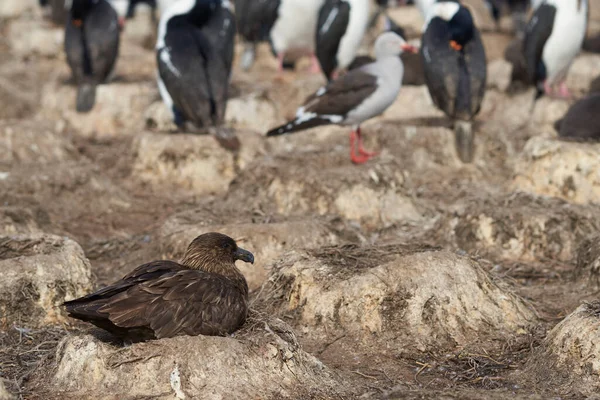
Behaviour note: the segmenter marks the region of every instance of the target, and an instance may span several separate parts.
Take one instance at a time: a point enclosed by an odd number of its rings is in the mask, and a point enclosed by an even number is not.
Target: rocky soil
[[[405,86],[395,104],[381,116],[363,124],[367,145],[381,155],[361,167],[349,163],[347,130],[337,126],[266,140],[264,132],[292,115],[302,99],[323,84],[322,76],[308,74],[304,59],[281,80],[273,80],[276,64],[267,47],[260,46],[257,64],[248,73],[234,67],[227,121],[238,130],[243,150],[235,155],[222,150],[211,137],[176,132],[157,90],[148,14],[141,12],[127,25],[114,81],[100,87],[94,112],[81,116],[74,111],[75,90],[62,51],[62,29],[45,19],[35,0],[1,0],[0,9],[0,275],[0,399],[424,399],[585,398],[600,390],[600,305],[597,297],[600,279],[600,144],[560,141],[553,126],[600,72],[600,54],[581,53],[567,78],[576,98],[570,101],[543,98],[532,107],[533,91],[515,91],[510,85],[511,66],[501,58],[511,38],[509,17],[496,30],[484,11],[474,12],[483,32],[489,60],[489,87],[477,124],[475,163],[463,165],[455,153],[451,126],[433,106],[424,86]],[[208,231],[225,232],[255,254],[256,264],[240,266],[251,287],[252,312],[244,328],[229,337],[182,337],[123,346],[98,330],[67,318],[58,305],[113,281],[141,263],[160,258],[179,260],[191,238]],[[392,13],[415,39],[422,23],[415,9],[407,6]],[[600,5],[592,1],[590,35],[600,31]]]

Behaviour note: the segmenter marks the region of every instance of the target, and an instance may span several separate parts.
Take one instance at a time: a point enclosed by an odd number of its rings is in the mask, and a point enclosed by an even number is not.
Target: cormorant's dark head
[[[248,251],[238,247],[235,241],[228,236],[220,233],[212,232],[198,236],[190,243],[181,263],[192,269],[198,269],[226,275],[230,275],[232,269],[235,269],[235,261],[240,260],[249,263],[254,263],[254,255]]]
[[[220,7],[222,3],[227,3],[229,4],[228,0],[185,0],[188,1],[193,1],[194,5],[189,14],[190,17],[196,25],[201,26],[207,23],[213,15],[216,10]]]
[[[232,3],[228,0],[196,0],[196,7],[208,13],[211,13],[223,6],[228,7],[232,9],[233,8]]]
[[[72,0],[70,9],[71,15],[71,21],[75,26],[80,27],[85,17],[93,6],[92,0]]]
[[[429,19],[430,20],[437,17],[445,21],[448,25],[450,36],[449,44],[454,50],[461,51],[464,46],[471,40],[473,39],[475,30],[473,19],[469,10],[461,5],[457,1],[447,0],[435,3],[430,14]]]
[[[460,50],[474,37],[474,23],[471,14],[467,8],[460,6],[458,11],[454,15],[448,23],[451,35],[451,46],[456,50]]]
[[[222,4],[221,3],[228,1],[229,0],[195,0],[197,5],[200,7],[207,7],[213,9],[214,9]]]

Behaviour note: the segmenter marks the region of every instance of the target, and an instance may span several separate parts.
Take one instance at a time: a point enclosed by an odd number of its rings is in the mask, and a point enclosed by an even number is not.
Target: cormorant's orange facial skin
[[[72,22],[74,26],[79,28],[80,27],[82,26],[83,22],[81,19],[73,19]]]
[[[462,49],[463,47],[455,41],[454,40],[450,40],[449,45],[450,43],[450,47],[457,51],[463,50]]]

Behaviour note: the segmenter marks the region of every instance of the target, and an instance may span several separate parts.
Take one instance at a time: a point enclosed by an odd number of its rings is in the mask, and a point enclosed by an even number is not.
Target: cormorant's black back
[[[536,86],[538,98],[543,92],[543,82],[547,76],[546,68],[543,62],[542,57],[545,44],[552,32],[556,12],[556,8],[547,4],[543,4],[537,8],[526,27],[523,45],[523,52],[525,59],[529,83]]]
[[[421,55],[423,62],[425,80],[434,103],[451,118],[466,120],[470,120],[479,112],[485,91],[487,75],[485,52],[479,32],[474,27],[471,32],[467,31],[466,37],[470,36],[462,46],[462,50],[458,51],[450,47],[449,43],[454,37],[448,23],[440,18],[435,17],[430,22],[423,36],[421,50]]]
[[[337,54],[341,40],[346,32],[349,23],[351,7],[348,2],[341,0],[326,0],[319,13],[317,24],[316,39],[316,54],[322,70],[329,81],[331,81],[333,72],[337,67]]]
[[[66,24],[65,37],[65,49],[68,63],[72,71],[74,79],[79,87],[77,106],[78,111],[89,111],[93,106],[95,98],[95,86],[105,81],[111,73],[115,65],[119,49],[119,35],[118,16],[110,4],[105,0],[94,2],[87,0],[73,0],[73,7]]]
[[[172,18],[168,21],[164,48],[158,49],[157,58],[160,77],[173,102],[175,110],[186,120],[201,128],[220,125],[223,121],[227,102],[229,81],[234,54],[234,40],[236,29],[234,16],[227,8],[217,7],[211,14],[202,14],[200,21],[195,15],[180,15]]]

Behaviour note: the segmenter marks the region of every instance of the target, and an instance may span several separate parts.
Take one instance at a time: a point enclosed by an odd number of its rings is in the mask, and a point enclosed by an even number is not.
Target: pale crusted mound
[[[292,252],[274,265],[270,280],[263,288],[259,299],[271,305],[278,314],[293,313],[298,328],[316,335],[334,336],[342,333],[355,336],[366,342],[378,338],[393,342],[395,347],[424,351],[428,349],[466,344],[491,335],[517,335],[536,320],[534,314],[520,298],[497,285],[475,261],[444,251],[435,251],[426,247],[394,245],[360,249],[350,246],[321,249],[312,253]]]
[[[266,128],[275,126],[281,121],[276,104],[264,93],[253,93],[243,96],[229,99],[226,112],[225,119],[227,123],[236,128],[247,129],[262,133]],[[304,99],[297,99],[301,101]]]
[[[225,124],[235,129],[249,130],[263,134],[269,127],[273,127],[281,123],[285,122],[280,114],[280,108],[276,105],[276,100],[270,99],[266,91],[260,91],[241,95],[238,97],[229,97],[225,117]],[[146,124],[150,129],[160,131],[176,131],[178,127],[174,124],[172,111],[168,109],[162,101],[153,102],[147,109],[144,114],[146,120]],[[286,104],[294,104],[288,98]],[[296,104],[304,100],[299,98]]]
[[[569,103],[563,100],[552,98],[547,96],[543,96],[535,102],[533,110],[529,107],[526,106],[524,110],[530,124],[530,129],[536,133],[546,137],[554,135],[554,124],[565,115],[569,108]],[[527,93],[533,101],[533,89],[531,89]]]
[[[20,326],[35,327],[61,322],[65,320],[58,307],[65,301],[84,295],[92,289],[90,265],[79,245],[70,239],[46,234],[31,234],[18,236],[0,237],[0,269],[2,276],[0,283],[0,326],[4,329],[13,324]]]
[[[283,118],[280,114],[280,109],[274,100],[270,99],[266,91],[244,94],[238,97],[229,97],[225,117],[225,125],[237,130],[248,130],[262,134],[269,128],[285,122]],[[162,101],[155,101],[144,112],[147,127],[155,131],[177,131],[177,127],[173,121],[173,116],[172,111],[168,109]],[[285,104],[294,104],[288,99]],[[298,99],[298,105],[303,99]]]
[[[563,198],[571,202],[581,204],[598,203],[600,198],[600,150],[600,144],[556,141],[555,139],[547,139],[540,137],[535,137],[529,140],[521,156],[516,162],[513,188],[537,194]]]
[[[63,55],[64,27],[53,27],[48,24],[41,24],[37,20],[23,18],[10,24],[10,28],[7,34],[12,53],[20,58],[24,58],[38,55],[44,57],[55,58]]]
[[[238,128],[244,128],[258,131],[263,133],[277,125],[282,124],[295,117],[297,108],[303,104],[306,99],[324,85],[325,81],[322,74],[300,74],[284,73],[282,79],[273,79],[277,69],[277,60],[273,57],[268,44],[264,43],[257,51],[262,52],[266,50],[253,69],[254,73],[250,74],[234,67],[231,85],[233,90],[229,93],[229,100],[225,118],[228,124]],[[301,70],[301,64],[307,61],[304,57],[298,64]],[[259,79],[256,74],[261,75]]]
[[[182,257],[189,244],[193,239],[201,234],[209,232],[221,232],[234,238],[240,247],[250,251],[255,255],[255,264],[238,263],[238,267],[247,279],[250,289],[254,290],[262,285],[268,276],[266,266],[277,260],[286,252],[292,249],[308,249],[338,243],[338,237],[323,223],[316,220],[299,220],[295,221],[236,224],[206,224],[200,217],[193,212],[185,212],[171,217],[162,227],[160,236],[164,238],[162,247],[161,256],[166,259],[178,259]]]
[[[48,120],[35,121],[25,120],[14,120],[4,121],[0,120],[0,165],[4,164],[12,169],[18,165],[37,164],[47,164],[76,161],[80,158],[75,147],[72,142],[59,132],[57,125]]]
[[[569,71],[567,78],[567,84],[570,89],[579,92],[587,92],[591,82],[597,75],[600,68],[600,55],[597,54],[583,53],[575,59]],[[590,10],[597,10],[597,4],[593,5]]]
[[[13,18],[22,15],[28,11],[34,9],[39,4],[34,0],[3,0],[0,6],[0,18]]]
[[[301,349],[293,333],[286,324],[279,320],[273,319],[267,321],[259,320],[249,321],[244,329],[231,337],[213,337],[207,336],[181,337],[138,343],[124,348],[103,342],[92,336],[69,336],[59,345],[47,388],[49,397],[75,399],[89,398],[100,399],[128,399],[141,398],[174,399],[246,399],[331,398],[343,392],[343,387],[321,362]]]
[[[595,234],[582,241],[577,251],[577,262],[576,277],[587,287],[591,289],[597,289],[600,285],[600,235]]]
[[[507,61],[503,59],[497,59],[488,63],[487,78],[487,84],[486,84],[489,89],[496,89],[502,92],[506,92],[510,85],[511,81],[512,64]]]
[[[88,113],[79,113],[75,110],[76,86],[60,84],[56,82],[50,82],[44,87],[42,95],[42,107],[41,112],[44,117],[65,120],[75,127],[82,136],[113,136],[125,134],[129,135],[141,131],[144,127],[143,113],[159,94],[154,82],[132,83],[113,82],[99,85],[96,92],[96,100],[93,111]],[[67,76],[70,72],[64,71]]]
[[[554,387],[561,386],[587,396],[597,394],[600,388],[600,301],[594,301],[580,306],[552,329],[544,341],[542,346],[528,364],[526,371],[535,384],[541,387],[546,387],[551,383]]]
[[[244,132],[237,135],[241,143],[240,153],[236,154],[221,147],[212,135],[149,133],[136,137],[133,144],[136,154],[133,169],[133,174],[137,179],[157,187],[176,187],[180,189],[191,191],[198,195],[220,193],[225,192],[240,169],[245,167],[248,162],[256,157],[262,145],[260,139],[257,135]]]
[[[444,117],[444,113],[437,108],[433,102],[425,85],[419,86],[403,86],[396,101],[383,113],[383,118],[390,120],[403,120],[421,118]]]
[[[405,176],[392,165],[382,165],[371,168],[352,168],[348,160],[344,166],[329,168],[320,165],[326,159],[315,156],[308,160],[291,160],[283,167],[268,163],[252,165],[238,177],[228,194],[227,202],[237,202],[244,198],[250,209],[259,209],[269,214],[278,214],[290,217],[309,214],[318,215],[333,215],[359,223],[366,229],[382,228],[401,222],[419,222],[423,217],[413,199],[409,197],[403,187]]]
[[[524,193],[492,194],[486,197],[472,196],[453,207],[453,213],[445,221],[437,234],[442,241],[449,241],[452,245],[469,252],[482,254],[496,258],[536,262],[545,259],[569,261],[575,256],[579,243],[592,233],[597,232],[600,228],[600,210],[592,207],[568,203],[562,200],[536,196]]]
[[[173,114],[171,110],[169,110],[161,99],[158,99],[151,104],[150,104],[144,112],[145,127],[153,131],[170,132],[176,132],[178,128],[177,127],[173,120]]]

